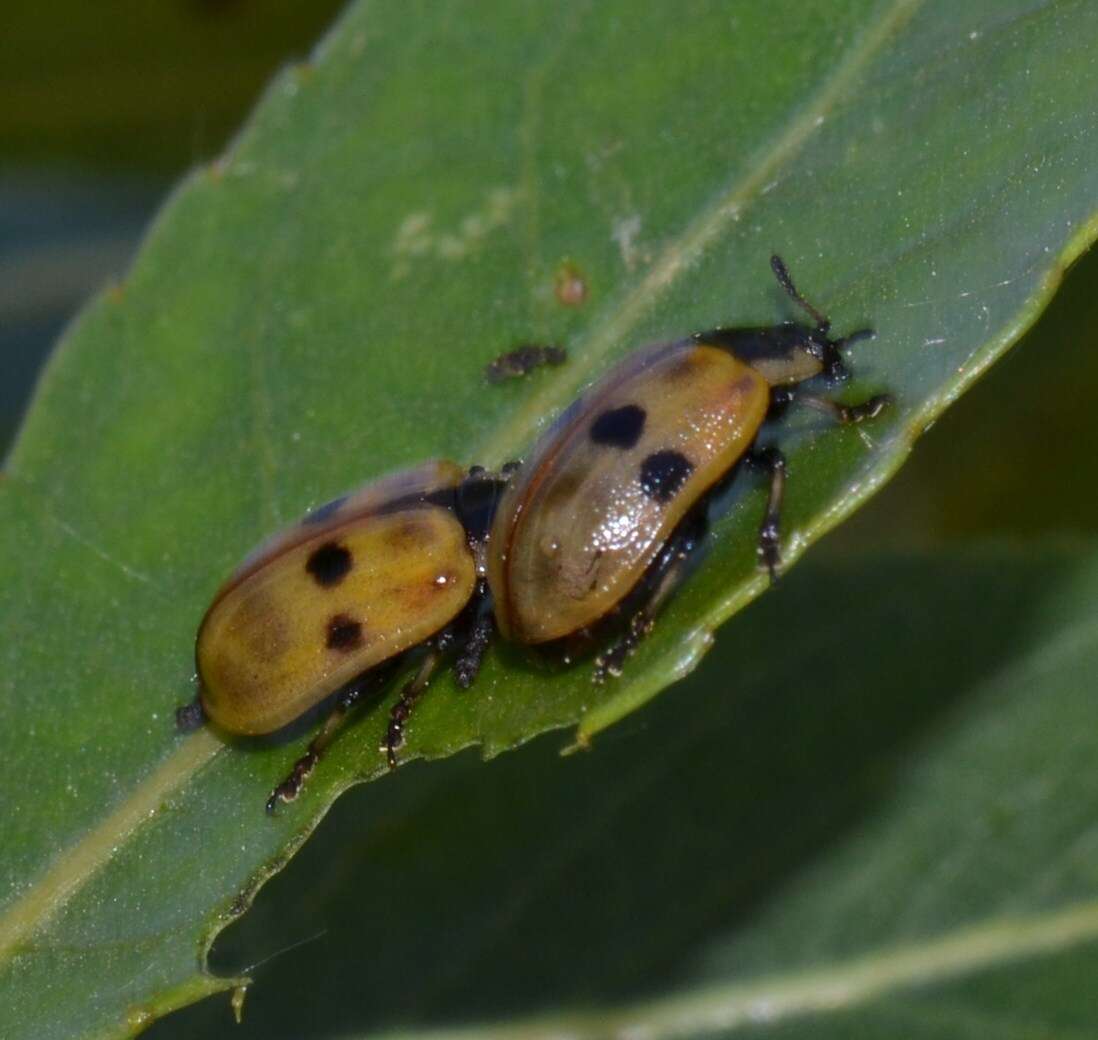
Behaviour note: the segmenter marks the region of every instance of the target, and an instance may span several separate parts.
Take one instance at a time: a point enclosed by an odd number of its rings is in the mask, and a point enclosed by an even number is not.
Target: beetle
[[[638,351],[614,367],[568,408],[540,439],[524,464],[507,463],[498,475],[439,459],[390,476],[321,507],[253,553],[219,589],[200,626],[195,647],[200,694],[176,714],[180,728],[190,729],[207,719],[233,735],[274,733],[332,696],[335,704],[316,738],[268,800],[267,809],[294,798],[351,710],[368,691],[384,683],[418,646],[427,650],[390,712],[384,749],[393,768],[410,712],[442,660],[452,652],[457,685],[471,685],[495,629],[517,644],[570,646],[600,639],[606,627],[618,629],[596,659],[595,679],[616,676],[684,575],[686,562],[706,534],[710,497],[745,465],[770,474],[769,495],[757,543],[759,563],[776,580],[780,559],[780,512],[786,477],[786,460],[778,449],[756,445],[763,422],[798,400],[848,424],[878,416],[891,399],[884,393],[849,407],[800,386],[819,376],[836,385],[848,377],[841,350],[873,333],[867,328],[833,340],[828,319],[799,294],[779,256],[771,268],[784,292],[815,321],[749,328],[720,328]]]
[[[404,720],[445,654],[456,652],[454,670],[459,686],[471,684],[492,629],[484,611],[484,544],[501,482],[476,466],[467,473],[452,461],[435,460],[379,480],[315,510],[297,524],[268,541],[247,558],[218,590],[198,629],[195,651],[199,690],[194,702],[177,710],[178,727],[191,730],[207,719],[229,734],[252,736],[277,732],[334,694],[334,707],[317,737],[267,802],[268,812],[296,795],[349,712],[365,693],[383,682],[413,648],[426,646],[427,652],[392,710],[386,742],[391,765],[402,737]]]
[[[503,492],[489,533],[488,578],[496,623],[503,637],[522,644],[568,646],[600,639],[609,621],[619,631],[596,659],[596,681],[620,674],[624,659],[651,628],[657,612],[683,578],[686,561],[706,533],[708,500],[745,464],[769,475],[769,495],[757,542],[758,563],[776,580],[780,563],[780,513],[787,472],[785,456],[775,448],[756,445],[761,426],[796,401],[819,409],[844,425],[876,417],[891,400],[883,393],[851,407],[803,389],[801,384],[820,376],[833,385],[849,378],[841,353],[847,345],[875,334],[867,328],[833,340],[830,321],[798,292],[782,259],[774,255],[770,266],[782,290],[812,318],[812,325],[793,322],[764,327],[718,328],[633,353],[602,377],[547,430]]]

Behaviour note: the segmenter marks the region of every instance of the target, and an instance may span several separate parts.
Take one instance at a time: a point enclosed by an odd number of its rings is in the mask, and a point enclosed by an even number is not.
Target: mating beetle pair
[[[754,328],[721,328],[639,351],[616,366],[574,403],[542,437],[527,460],[496,475],[439,460],[390,476],[319,509],[254,553],[218,592],[198,631],[196,654],[200,691],[195,703],[179,710],[184,728],[207,718],[231,734],[273,733],[339,691],[332,713],[290,775],[272,794],[267,807],[293,799],[354,703],[385,681],[416,646],[427,651],[392,709],[385,748],[393,766],[411,708],[443,658],[453,656],[458,685],[471,685],[494,630],[522,645],[603,644],[596,661],[596,679],[616,675],[684,574],[686,558],[705,534],[708,499],[745,464],[770,474],[770,493],[758,541],[759,562],[774,578],[779,562],[779,520],[786,470],[781,452],[754,444],[763,421],[797,399],[847,424],[876,416],[889,401],[883,394],[851,407],[802,390],[799,384],[821,375],[833,383],[847,378],[840,350],[869,330],[832,340],[829,321],[797,292],[781,259],[770,260],[781,288],[815,321]]]

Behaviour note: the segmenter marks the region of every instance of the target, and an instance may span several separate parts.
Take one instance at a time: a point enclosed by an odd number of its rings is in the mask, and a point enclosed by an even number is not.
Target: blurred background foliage
[[[106,7],[81,0],[56,0],[48,4],[7,4],[0,50],[0,447],[7,450],[43,359],[63,327],[87,296],[122,275],[146,224],[175,180],[192,165],[214,159],[276,68],[305,54],[342,5],[338,0],[118,0]],[[1082,542],[1098,531],[1098,457],[1093,450],[1093,393],[1098,367],[1092,343],[1098,312],[1098,257],[1092,254],[1078,263],[1038,325],[919,445],[911,461],[883,493],[813,552],[824,568],[868,550],[905,550],[945,547],[960,555],[975,540],[1022,545]],[[262,894],[251,936],[231,930],[213,964],[231,970],[273,951],[261,931],[263,920],[295,905],[287,932],[305,939],[333,923],[328,912],[370,864],[371,839],[356,831],[356,820],[387,810],[397,820],[402,808],[369,786],[350,792],[325,823],[308,855],[300,857]],[[159,1024],[153,1032],[163,1037],[230,1025],[223,1001],[207,1002]],[[412,802],[471,772],[468,754],[434,775],[403,786],[401,797]],[[491,768],[511,773],[517,790],[528,767],[534,776],[557,748],[544,742]],[[316,956],[308,946],[286,954],[279,972],[288,981]],[[628,742],[628,729],[650,723],[632,721],[623,736],[609,736],[609,758],[585,769],[614,770],[618,742]],[[780,868],[791,871],[817,840],[809,835]],[[354,980],[346,971],[328,979],[330,997]],[[482,820],[473,827],[478,841],[491,840],[492,822]],[[373,936],[368,946],[384,957],[384,942]],[[744,900],[757,893],[747,878]],[[394,988],[395,1011],[401,1011],[399,988]],[[328,973],[313,971],[313,986]]]
[[[170,180],[189,164],[216,154],[246,114],[273,71],[283,63],[305,55],[342,5],[341,0],[113,0],[108,6],[70,0],[52,0],[48,3],[17,2],[6,5],[0,67],[0,147],[5,159],[114,174],[125,173]]]
[[[7,450],[38,369],[63,326],[90,294],[122,275],[146,224],[173,183],[191,166],[215,158],[244,118],[274,71],[285,63],[303,58],[343,4],[338,0],[117,0],[106,5],[70,0],[37,3],[15,0],[5,4],[0,35],[0,359],[0,452]]]

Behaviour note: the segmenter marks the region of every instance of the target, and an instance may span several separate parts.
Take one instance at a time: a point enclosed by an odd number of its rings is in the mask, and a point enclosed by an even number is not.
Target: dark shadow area
[[[80,304],[124,275],[145,224],[154,212],[165,186],[161,182],[132,177],[82,176],[30,170],[0,174],[0,420],[0,460],[6,454],[47,354]]]
[[[1036,325],[965,395],[960,407],[948,410],[921,441],[885,493],[877,497],[826,540],[826,551],[860,554],[868,547],[927,546],[952,539],[991,536],[1044,537],[1055,531],[1069,537],[1098,533],[1098,454],[1095,450],[1093,388],[1098,378],[1098,353],[1093,349],[1094,329],[1098,323],[1098,251],[1091,249],[1074,266]],[[870,359],[871,344],[857,357]]]
[[[6,456],[42,364],[70,320],[91,296],[123,275],[146,227],[178,177],[221,152],[272,75],[293,58],[304,58],[343,6],[343,0],[174,0],[160,5],[128,0],[113,5],[106,25],[101,9],[71,0],[55,0],[49,5],[7,5],[4,27],[5,61],[0,72],[0,96],[10,103],[0,102],[0,460]]]
[[[1005,570],[996,559],[966,560],[885,559],[853,570],[804,565],[724,631],[716,647],[694,675],[597,741],[592,753],[560,758],[560,735],[484,764],[471,754],[403,770],[390,781],[365,785],[345,796],[290,866],[262,890],[253,909],[217,943],[211,963],[221,973],[256,967],[241,1029],[233,1024],[224,997],[205,1001],[156,1024],[147,1036],[335,1036],[399,1026],[435,1026],[617,1001],[662,990],[704,941],[729,934],[782,892],[800,871],[889,802],[895,776],[1014,651],[1023,655],[1042,592],[1070,573],[1057,557]]]

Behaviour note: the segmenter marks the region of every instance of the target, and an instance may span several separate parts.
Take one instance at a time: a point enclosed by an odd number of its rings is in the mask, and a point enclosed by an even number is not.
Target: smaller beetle
[[[814,325],[791,323],[755,328],[721,328],[643,350],[624,359],[575,402],[542,437],[502,495],[490,533],[488,577],[497,625],[504,637],[525,644],[571,645],[600,639],[607,621],[616,622],[620,633],[596,660],[596,680],[619,674],[625,658],[650,629],[657,611],[684,576],[686,558],[705,534],[707,498],[745,463],[770,474],[770,492],[757,547],[760,565],[775,579],[780,562],[780,510],[786,475],[785,457],[776,449],[755,447],[762,423],[796,400],[829,414],[840,423],[856,423],[878,415],[890,399],[884,394],[850,407],[802,390],[799,385],[819,375],[834,383],[848,378],[840,351],[851,342],[874,335],[866,329],[832,340],[829,320],[799,294],[779,256],[770,265],[782,289],[813,318]]]
[[[257,549],[219,589],[201,624],[195,641],[199,696],[176,713],[180,728],[192,729],[207,718],[230,734],[258,735],[276,732],[340,690],[330,717],[286,780],[272,792],[267,808],[294,798],[350,709],[364,694],[386,678],[405,653],[424,644],[429,650],[392,711],[386,747],[392,765],[407,715],[445,653],[456,649],[455,674],[463,687],[472,682],[491,629],[482,609],[485,535],[500,484],[478,468],[466,474],[455,462],[433,461],[413,469],[393,474],[316,510]]]

